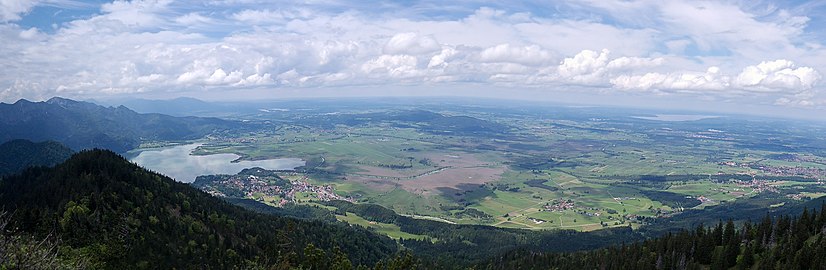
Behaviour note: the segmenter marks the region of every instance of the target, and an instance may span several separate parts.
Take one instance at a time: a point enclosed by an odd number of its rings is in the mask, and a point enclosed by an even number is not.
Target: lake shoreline
[[[285,158],[251,161],[242,159],[240,155],[230,153],[207,155],[192,155],[193,150],[205,143],[192,143],[167,147],[144,149],[133,152],[134,157],[128,158],[133,162],[150,170],[155,171],[170,177],[180,182],[189,183],[193,182],[197,176],[220,174],[235,174],[246,168],[259,167],[270,170],[293,170],[306,164],[304,160],[297,158]]]

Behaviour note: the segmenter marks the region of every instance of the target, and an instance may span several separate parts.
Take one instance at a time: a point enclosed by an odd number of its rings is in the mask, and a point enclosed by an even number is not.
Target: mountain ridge
[[[34,168],[0,181],[0,209],[13,209],[13,224],[27,234],[41,236],[56,232],[61,242],[59,255],[69,259],[88,258],[92,268],[114,269],[119,268],[246,268],[281,265],[300,266],[307,256],[321,256],[322,261],[338,256],[340,261],[346,259],[357,265],[371,265],[390,257],[398,251],[397,244],[391,239],[373,234],[364,229],[316,221],[306,221],[251,212],[202,192],[188,185],[146,170],[108,150],[93,149],[81,151],[54,168]]]
[[[55,140],[75,150],[94,148],[103,148],[122,153],[139,146],[141,142],[151,140],[188,140],[201,138],[206,135],[223,130],[242,127],[243,123],[215,118],[187,117],[176,117],[160,114],[140,114],[124,106],[106,107],[92,103],[57,97],[45,101],[35,102],[21,99],[12,104],[0,103],[0,142],[16,139],[25,139],[34,141]]]

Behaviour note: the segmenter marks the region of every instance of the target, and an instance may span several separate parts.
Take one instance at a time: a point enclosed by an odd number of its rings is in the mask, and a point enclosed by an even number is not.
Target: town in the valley
[[[292,171],[274,171],[257,168],[250,168],[233,175],[217,175],[199,176],[193,184],[202,190],[214,196],[221,197],[230,197],[254,199],[272,205],[282,206],[288,203],[298,203],[304,201],[329,201],[334,200],[355,201],[351,198],[337,194],[332,185],[316,185],[309,183],[306,175]]]

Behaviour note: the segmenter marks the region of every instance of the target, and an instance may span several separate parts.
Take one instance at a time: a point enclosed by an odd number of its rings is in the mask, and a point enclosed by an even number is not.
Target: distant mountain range
[[[226,105],[208,102],[193,98],[182,97],[168,100],[133,99],[104,102],[94,102],[98,104],[117,106],[124,106],[139,113],[157,113],[175,116],[194,116],[213,115],[219,112],[225,111]]]
[[[21,172],[27,167],[36,166],[52,166],[61,163],[70,157],[74,153],[71,149],[57,142],[50,141],[35,143],[27,140],[17,139],[0,144],[0,177]]]
[[[196,139],[217,131],[239,128],[243,123],[212,118],[190,117],[175,117],[156,113],[142,114],[123,106],[115,107],[106,107],[90,103],[56,97],[44,102],[35,102],[20,100],[12,104],[0,103],[0,142],[16,139],[25,139],[35,141],[53,140],[64,144],[75,150],[94,148],[104,148],[119,152],[125,152],[138,146],[142,141],[157,140],[181,140]]]

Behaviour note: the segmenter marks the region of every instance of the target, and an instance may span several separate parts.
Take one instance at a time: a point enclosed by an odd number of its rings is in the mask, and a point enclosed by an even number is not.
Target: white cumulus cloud
[[[619,89],[628,90],[725,90],[729,85],[729,78],[721,75],[718,67],[710,67],[705,73],[693,72],[686,72],[670,73],[666,74],[653,72],[642,75],[620,75],[610,81],[613,86]]]
[[[596,52],[591,50],[584,50],[573,57],[567,58],[564,59],[557,68],[557,73],[563,78],[575,82],[591,83],[600,76],[608,62],[608,56],[610,52],[606,49],[604,49],[600,52]]]
[[[642,75],[621,75],[611,79],[611,84],[618,89],[631,90],[712,90],[725,91],[730,94],[736,92],[784,92],[790,94],[802,93],[812,88],[820,79],[819,73],[811,67],[796,67],[792,61],[782,60],[765,61],[757,65],[747,66],[737,76],[730,76],[723,74],[719,67],[712,66],[705,72],[679,71],[668,73],[653,72]]]
[[[826,46],[807,18],[773,6],[770,14],[755,14],[751,9],[734,2],[614,1],[582,1],[575,5],[607,20],[580,17],[570,12],[570,1],[559,2],[560,11],[549,14],[513,9],[508,4],[489,9],[474,1],[451,4],[450,12],[424,4],[362,5],[346,1],[269,2],[265,1],[211,1],[201,5],[187,5],[167,0],[133,0],[94,4],[60,0],[28,1],[0,0],[0,62],[5,65],[0,77],[0,101],[14,101],[19,98],[39,98],[57,94],[74,98],[95,98],[117,93],[141,93],[168,96],[197,91],[232,91],[236,88],[255,88],[264,92],[290,88],[316,88],[360,85],[403,85],[491,87],[514,89],[530,88],[583,90],[600,89],[599,93],[626,92],[669,92],[706,97],[710,95],[747,95],[758,93],[764,102],[800,107],[824,99],[820,71],[826,69]],[[87,7],[88,15],[73,19],[65,18],[34,25],[17,23],[37,6],[57,7],[70,4]],[[415,6],[402,11],[398,6]]]
[[[243,73],[239,71],[233,71],[228,74],[222,69],[220,68],[214,71],[210,77],[204,81],[208,84],[231,84],[240,83],[243,77]]]
[[[258,74],[254,74],[247,77],[239,82],[238,85],[246,86],[263,85],[272,84],[273,82],[272,77],[271,79],[271,74],[267,73],[266,73],[262,75]]]
[[[451,47],[445,47],[440,53],[436,55],[432,56],[428,64],[428,68],[435,68],[440,67],[442,68],[447,67],[449,61],[457,54],[457,50]]]
[[[0,0],[0,22],[15,21],[21,19],[20,15],[28,12],[41,1],[31,0]]]
[[[546,64],[552,59],[553,55],[549,52],[536,45],[522,46],[516,46],[507,43],[487,48],[480,53],[480,60],[483,62],[515,63],[530,66],[536,66]]]
[[[733,82],[738,86],[744,88],[759,90],[773,91],[781,89],[794,89],[803,90],[812,88],[816,82],[820,79],[819,73],[810,67],[796,67],[792,61],[781,59],[772,61],[765,61],[757,65],[745,67]]]
[[[402,54],[400,55],[382,55],[363,64],[361,69],[364,72],[371,75],[387,75],[396,78],[407,78],[421,75],[421,72],[417,68],[418,59],[414,56]]]
[[[384,47],[384,54],[404,54],[415,55],[432,53],[440,50],[441,48],[440,44],[431,36],[424,36],[414,33],[402,33],[394,35],[387,43]]]
[[[638,68],[651,67],[660,65],[665,61],[661,58],[623,57],[612,59],[609,58],[610,52],[608,49],[604,49],[599,52],[588,50],[584,50],[573,57],[565,58],[556,68],[557,74],[562,81],[567,81],[575,83],[590,84],[597,84],[606,82],[611,75],[617,72],[627,70],[633,70]]]

